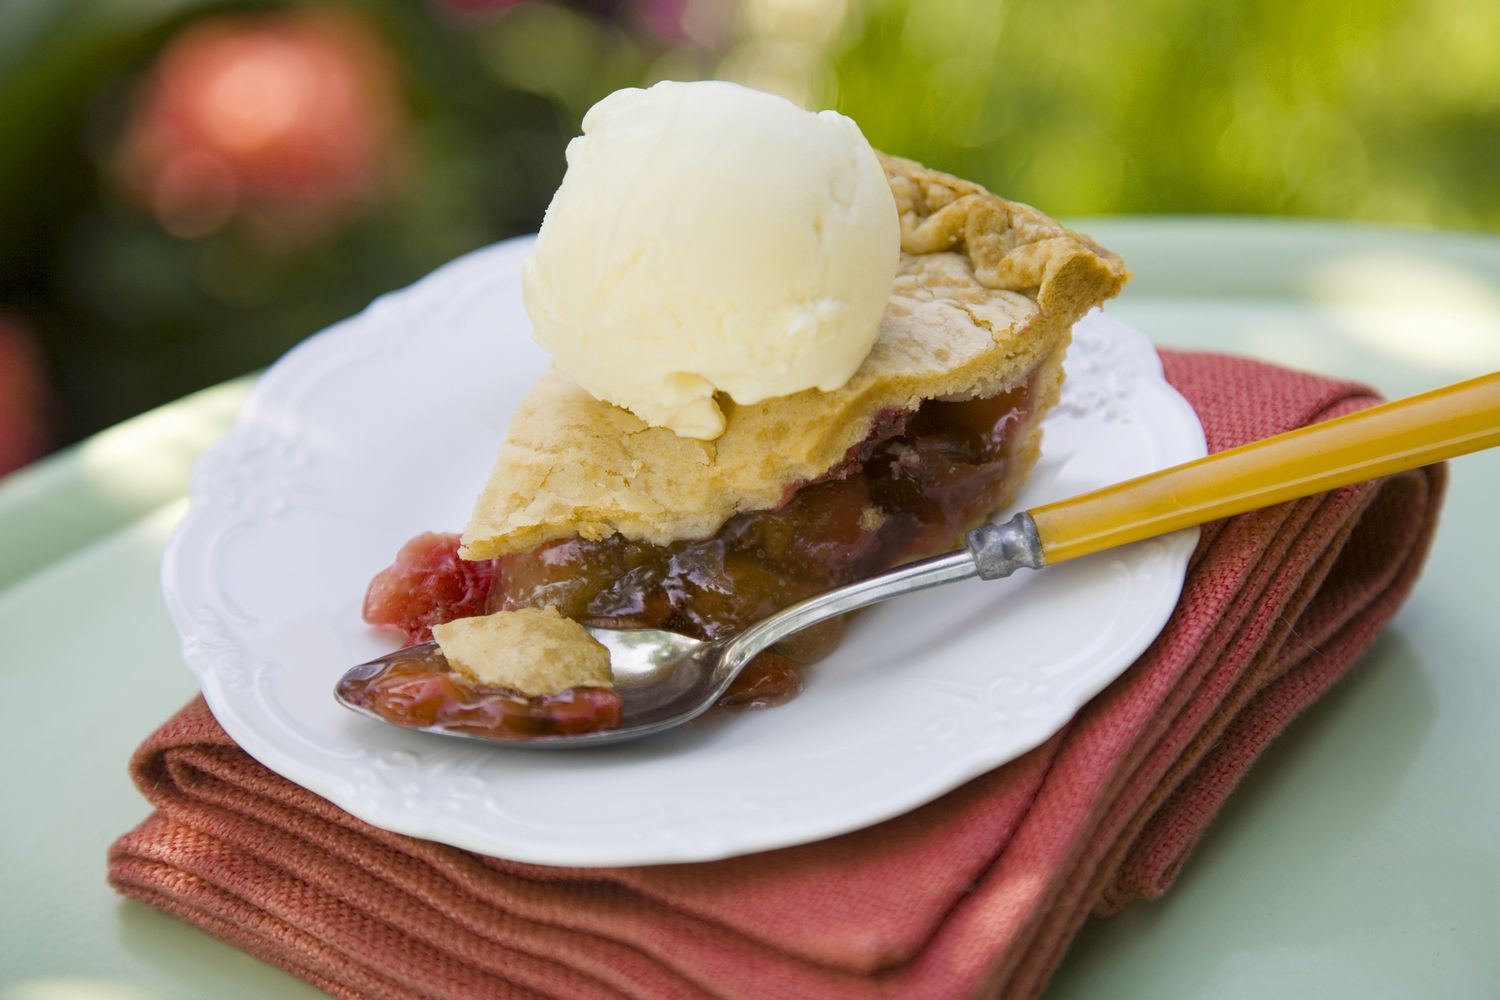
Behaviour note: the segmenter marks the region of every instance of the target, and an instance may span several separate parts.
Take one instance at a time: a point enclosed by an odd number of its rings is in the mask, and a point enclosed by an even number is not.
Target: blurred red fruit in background
[[[225,16],[201,21],[183,31],[164,48],[138,98],[125,133],[121,164],[126,184],[170,233],[186,239],[218,231],[237,215],[296,231],[320,231],[350,215],[384,188],[403,119],[394,61],[386,44],[369,28],[349,17],[296,11],[256,16]]]
[[[40,350],[31,332],[18,323],[0,316],[0,477],[45,454],[49,443],[48,426],[52,401]]]

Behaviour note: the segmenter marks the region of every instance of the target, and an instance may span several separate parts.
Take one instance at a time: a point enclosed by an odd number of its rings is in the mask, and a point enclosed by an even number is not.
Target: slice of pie
[[[1040,419],[1058,396],[1071,327],[1086,311],[1118,293],[1128,275],[1119,257],[1028,206],[1006,201],[969,182],[893,157],[882,158],[901,221],[901,261],[875,346],[851,381],[832,393],[813,390],[739,406],[722,399],[728,427],[714,442],[683,438],[591,396],[554,369],[521,402],[456,553],[450,535],[424,559],[454,578],[455,609],[394,601],[366,610],[368,620],[406,627],[414,638],[437,619],[547,605],[584,624],[668,628],[706,638],[729,634],[807,596],[958,545],[963,534],[1013,499],[1040,451]],[[725,702],[756,707],[778,703],[800,691],[802,668],[831,651],[843,627],[837,620],[793,637],[746,668]],[[404,597],[444,590],[428,577],[401,590]]]

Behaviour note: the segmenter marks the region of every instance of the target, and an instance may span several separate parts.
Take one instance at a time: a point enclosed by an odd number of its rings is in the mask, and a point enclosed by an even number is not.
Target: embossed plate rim
[[[532,863],[591,866],[707,860],[801,843],[857,829],[909,810],[1039,744],[1134,659],[1158,633],[1174,606],[1197,532],[1188,532],[1006,581],[958,585],[869,612],[793,704],[612,750],[548,754],[454,742],[381,726],[337,709],[327,691],[340,670],[385,642],[356,618],[362,582],[408,533],[458,527],[421,518],[462,516],[487,467],[507,411],[545,360],[529,344],[515,276],[531,242],[524,237],[474,252],[303,343],[259,381],[231,431],[194,469],[190,509],[163,556],[163,589],[184,653],[221,725],[255,759],[375,826]],[[1095,313],[1079,324],[1064,400],[1047,420],[1048,446],[1021,502],[1025,506],[1203,454],[1202,432],[1189,406],[1166,384],[1150,341],[1124,324]],[[423,453],[416,432],[381,453],[360,438],[357,415],[395,431],[442,418],[468,435],[465,454]],[[383,401],[413,373],[454,383],[430,414],[392,415]],[[438,497],[457,496],[440,514],[400,474],[403,464],[427,469]],[[300,570],[285,583],[266,579],[279,558]],[[298,564],[299,545],[322,556]],[[1006,643],[1007,659],[992,660],[996,641]]]

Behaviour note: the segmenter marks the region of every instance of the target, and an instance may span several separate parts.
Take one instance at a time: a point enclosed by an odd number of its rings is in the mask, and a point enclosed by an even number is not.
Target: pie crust
[[[684,438],[593,397],[554,369],[522,400],[465,532],[460,555],[475,561],[520,552],[566,536],[598,540],[614,534],[659,545],[713,535],[734,514],[777,507],[800,485],[822,477],[868,436],[881,413],[914,410],[925,399],[966,399],[1006,392],[1038,377],[1035,404],[1042,410],[1056,401],[1071,326],[1088,310],[1118,293],[1129,275],[1119,257],[1028,206],[1004,200],[971,183],[896,157],[881,157],[900,214],[902,256],[888,306],[872,352],[848,383],[833,392],[810,390],[741,407],[721,399],[728,419],[725,433],[713,442]],[[1035,428],[1018,453],[1029,468],[1040,445]]]
[[[449,664],[476,682],[489,688],[504,688],[529,697],[557,694],[575,687],[613,687],[609,651],[576,622],[560,615],[555,607],[515,609],[482,616],[462,618],[433,626],[433,635]]]

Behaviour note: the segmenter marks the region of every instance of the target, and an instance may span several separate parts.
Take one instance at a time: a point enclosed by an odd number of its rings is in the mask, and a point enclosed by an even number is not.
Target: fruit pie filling
[[[1012,459],[1034,414],[1035,378],[1017,389],[983,399],[925,402],[915,411],[887,410],[876,416],[870,434],[824,477],[793,487],[778,507],[735,515],[711,538],[658,545],[613,536],[596,542],[572,537],[492,560],[470,562],[458,558],[459,535],[428,532],[403,546],[394,564],[373,578],[364,602],[365,621],[402,630],[410,644],[430,639],[432,625],[463,617],[547,605],[588,626],[665,628],[701,638],[724,637],[806,597],[954,547],[962,533],[987,517],[1014,488]],[[360,702],[395,724],[505,735],[577,733],[619,725],[620,699],[611,691],[591,687],[539,698],[480,685],[459,672],[443,670],[440,657],[400,659],[360,681]],[[751,661],[721,700],[720,705],[753,709],[784,703],[801,691],[803,668],[830,653],[841,639],[843,619],[834,619],[794,635]]]

